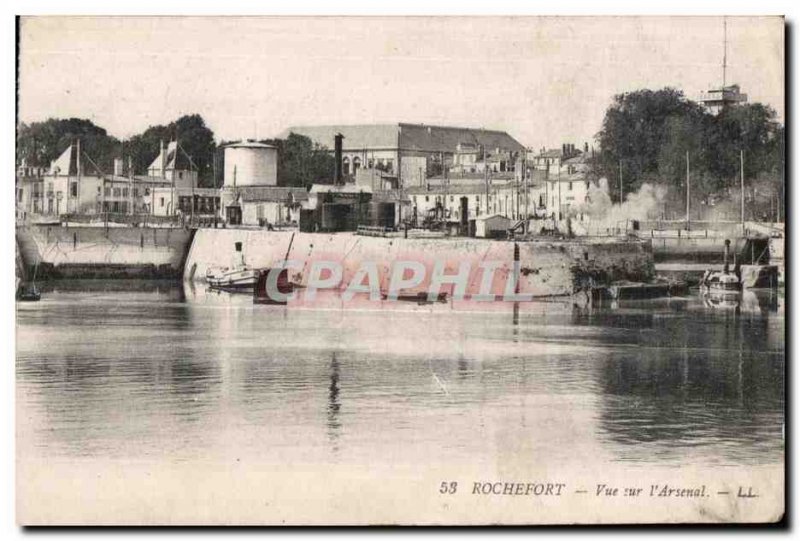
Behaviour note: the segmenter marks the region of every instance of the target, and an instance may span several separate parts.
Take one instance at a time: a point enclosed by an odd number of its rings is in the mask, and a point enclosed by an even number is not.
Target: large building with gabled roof
[[[525,147],[505,131],[404,123],[382,124],[310,126],[292,126],[279,136],[284,138],[293,133],[308,137],[315,144],[333,150],[334,137],[338,132],[344,136],[342,157],[343,175],[354,179],[358,170],[366,168],[379,170],[389,177],[394,178],[397,187],[422,186],[435,163],[438,169],[455,167],[471,169],[475,172],[483,166],[485,151],[486,163],[498,170],[513,171],[517,159],[524,155]],[[470,154],[470,159],[463,159]]]

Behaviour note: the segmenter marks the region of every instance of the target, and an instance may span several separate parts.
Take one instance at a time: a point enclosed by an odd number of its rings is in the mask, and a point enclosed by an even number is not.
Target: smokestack
[[[584,154],[588,154],[589,148],[588,142],[585,142],[584,145]]]
[[[567,144],[562,144],[562,155],[566,155],[567,153]]]
[[[166,154],[164,142],[163,138],[160,142],[160,155],[161,159],[160,168],[160,175],[162,179],[166,177]]]
[[[335,161],[334,184],[337,185],[342,183],[342,142],[344,137],[340,132],[335,135],[334,153]]]

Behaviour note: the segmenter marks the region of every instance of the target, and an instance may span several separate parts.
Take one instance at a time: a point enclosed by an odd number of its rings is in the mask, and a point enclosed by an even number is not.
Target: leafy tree
[[[621,166],[624,192],[628,193],[639,189],[641,184],[658,173],[660,158],[663,162],[662,150],[668,135],[668,130],[677,130],[676,117],[702,118],[704,114],[699,105],[685,99],[681,91],[670,88],[655,91],[646,89],[615,96],[611,106],[607,110],[601,131],[596,135],[601,148],[597,162],[598,174],[614,180],[619,177]],[[612,196],[615,201],[619,199],[619,191]]]
[[[61,155],[70,145],[80,138],[84,172],[95,174],[95,166],[85,157],[87,156],[104,172],[111,172],[113,167],[113,158],[119,152],[120,144],[116,138],[107,134],[106,130],[85,119],[72,118],[66,119],[50,119],[43,122],[21,123],[17,131],[17,160],[19,164],[24,159],[28,165],[36,167],[49,167],[50,163]]]
[[[593,166],[593,174],[617,181],[622,170],[624,193],[636,192],[644,182],[650,182],[671,187],[670,198],[677,202],[685,195],[686,154],[689,154],[692,194],[706,201],[713,194],[726,196],[739,187],[740,151],[745,153],[745,177],[754,187],[757,180],[763,192],[782,193],[784,149],[783,127],[775,121],[775,113],[770,107],[757,103],[728,107],[715,116],[709,113],[699,104],[685,98],[679,90],[666,88],[661,90],[641,90],[616,96],[606,113],[601,131],[596,135],[602,149]],[[612,200],[619,201],[619,190],[612,190]]]
[[[182,150],[177,157],[179,166],[198,170],[199,186],[213,186],[213,158],[216,148],[213,131],[208,128],[200,115],[194,114],[183,116],[166,125],[150,126],[143,134],[136,135],[126,142],[126,152],[130,152],[132,158],[134,170],[139,174],[144,174],[147,168],[159,154],[161,141],[167,143],[172,140],[177,140]],[[187,157],[191,157],[191,163]]]

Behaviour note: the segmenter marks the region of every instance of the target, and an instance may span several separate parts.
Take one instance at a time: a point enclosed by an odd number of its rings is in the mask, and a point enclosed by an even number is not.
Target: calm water
[[[698,297],[590,309],[559,305],[513,308],[490,314],[454,312],[447,306],[404,305],[392,311],[303,310],[253,305],[248,297],[209,293],[164,283],[98,282],[48,287],[40,303],[17,304],[17,443],[19,457],[32,460],[102,458],[206,463],[238,459],[274,464],[459,464],[490,464],[505,457],[522,456],[553,465],[593,461],[665,466],[777,464],[783,461],[784,357],[783,298],[774,293],[750,294],[738,306],[710,306]]]

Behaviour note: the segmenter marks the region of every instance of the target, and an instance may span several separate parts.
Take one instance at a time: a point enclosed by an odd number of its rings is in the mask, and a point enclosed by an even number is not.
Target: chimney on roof
[[[566,155],[567,154],[568,146],[567,144],[562,144],[562,155]]]

